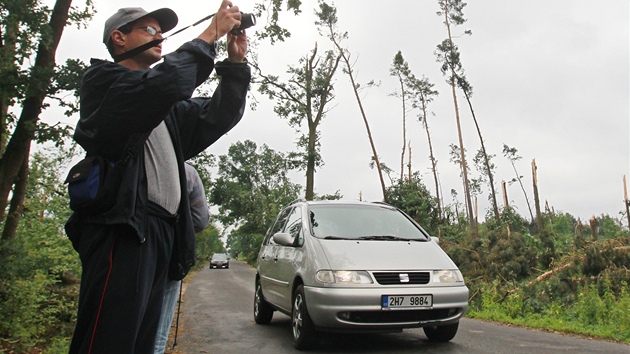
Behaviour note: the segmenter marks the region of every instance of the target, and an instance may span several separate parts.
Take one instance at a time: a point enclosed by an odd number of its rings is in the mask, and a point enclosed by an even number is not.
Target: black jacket
[[[183,44],[176,52],[166,55],[163,62],[148,70],[132,70],[112,62],[94,59],[83,78],[81,87],[80,118],[73,137],[85,150],[87,155],[100,155],[112,161],[119,161],[141,134],[151,131],[164,120],[170,133],[176,153],[181,185],[181,199],[176,228],[176,244],[185,245],[193,250],[177,251],[186,254],[186,263],[194,263],[194,234],[188,199],[184,161],[200,153],[237,124],[243,115],[247,91],[251,75],[249,66],[245,63],[232,63],[225,61],[214,64],[215,52],[213,46],[198,39]],[[92,223],[108,225],[128,225],[137,233],[140,242],[144,242],[148,207],[147,182],[144,163],[144,148],[127,163],[115,208],[105,213],[88,217],[74,213],[66,224],[66,232],[73,243],[77,241],[84,223]],[[208,78],[214,67],[222,79],[211,99],[191,98],[195,89]]]

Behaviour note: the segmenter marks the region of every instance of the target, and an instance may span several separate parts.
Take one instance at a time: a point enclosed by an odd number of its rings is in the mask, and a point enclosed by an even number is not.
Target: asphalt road
[[[172,348],[173,338],[168,343],[167,353],[188,354],[205,353],[266,354],[291,353],[296,352],[291,341],[290,317],[276,312],[270,325],[256,325],[253,319],[253,303],[255,270],[245,263],[232,260],[230,269],[203,269],[189,276],[185,285],[176,346]],[[422,329],[405,330],[401,333],[368,335],[326,334],[322,337],[319,348],[309,353],[499,353],[520,354],[575,353],[630,354],[630,345],[593,340],[572,336],[500,325],[493,323],[464,318],[460,323],[459,332],[450,343],[428,343]]]

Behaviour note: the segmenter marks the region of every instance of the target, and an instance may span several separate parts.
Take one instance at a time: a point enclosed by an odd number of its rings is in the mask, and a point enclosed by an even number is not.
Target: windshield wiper
[[[343,237],[337,236],[325,236],[324,239],[341,240],[350,240],[350,238]]]
[[[383,235],[378,235],[373,236],[363,236],[358,238],[358,239],[363,240],[383,240],[402,241],[411,241],[411,239],[403,238],[395,236]]]

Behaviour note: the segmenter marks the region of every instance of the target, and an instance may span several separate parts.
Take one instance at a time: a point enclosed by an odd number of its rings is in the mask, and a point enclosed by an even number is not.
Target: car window
[[[295,239],[294,246],[300,246],[303,244],[302,229],[301,208],[297,205],[292,211],[287,220],[286,226],[284,232],[288,233]]]
[[[281,232],[283,230],[287,220],[293,208],[289,207],[280,212],[273,225],[270,229],[263,242],[263,244],[274,244],[272,237],[275,233]]]
[[[227,254],[220,253],[216,253],[212,256],[212,260],[227,260],[228,258]]]
[[[309,209],[310,225],[312,234],[317,237],[324,238],[355,239],[373,237],[385,237],[424,240],[428,240],[428,235],[404,214],[395,208],[369,204],[365,205],[342,205],[311,205]]]

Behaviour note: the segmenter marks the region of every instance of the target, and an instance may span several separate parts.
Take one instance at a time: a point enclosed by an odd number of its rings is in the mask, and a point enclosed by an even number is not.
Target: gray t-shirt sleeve
[[[201,232],[206,228],[209,222],[209,210],[203,185],[197,171],[192,166],[185,162],[187,185],[187,189],[189,197],[191,213],[195,232]]]

